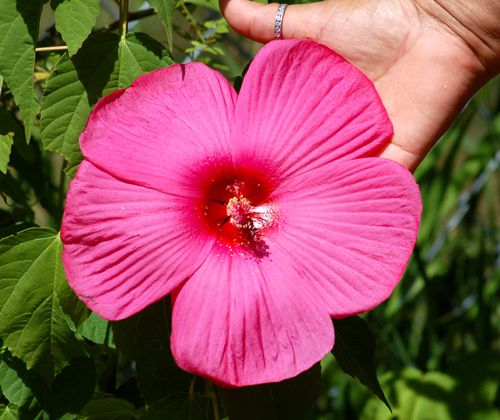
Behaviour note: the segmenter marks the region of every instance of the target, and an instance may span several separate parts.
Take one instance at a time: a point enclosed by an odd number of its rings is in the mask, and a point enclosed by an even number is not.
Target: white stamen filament
[[[248,199],[242,196],[238,196],[230,199],[227,205],[227,214],[230,219],[230,222],[240,229],[255,229],[259,230],[270,226],[273,221],[273,212],[270,205],[264,205],[253,207]]]

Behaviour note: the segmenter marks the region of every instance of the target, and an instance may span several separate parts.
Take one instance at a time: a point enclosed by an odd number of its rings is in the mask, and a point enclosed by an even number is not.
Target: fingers
[[[279,6],[277,3],[266,4],[258,3],[247,0],[220,0],[220,5],[222,13],[232,28],[244,36],[259,42],[267,42],[274,39],[274,26],[276,14]],[[286,8],[283,20],[282,29],[282,38],[317,39],[322,22],[321,11],[322,3],[309,3],[311,4],[294,5],[290,5]]]
[[[380,157],[392,160],[400,164],[408,169],[409,171],[414,172],[418,166],[425,156],[425,154],[418,154],[414,152],[407,150],[392,141],[381,154]]]

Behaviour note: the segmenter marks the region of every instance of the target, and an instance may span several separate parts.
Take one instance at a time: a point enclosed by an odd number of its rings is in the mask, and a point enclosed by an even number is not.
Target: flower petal
[[[230,124],[233,118],[236,94],[233,88],[221,74],[200,63],[192,63],[185,65],[174,65],[141,76],[127,89],[107,96],[97,104],[80,139],[82,151],[86,159],[116,177],[136,184],[179,195],[193,195],[191,179],[197,168],[214,159],[230,158],[228,145]]]
[[[410,173],[397,163],[381,158],[365,158],[329,164],[329,173],[314,171],[302,177],[284,183],[277,192],[282,218],[282,229],[275,244],[289,252],[289,260],[302,275],[304,280],[315,286],[318,300],[323,298],[332,317],[343,317],[367,311],[388,298],[402,276],[416,241],[422,207],[418,187]]]
[[[166,295],[192,275],[205,259],[213,245],[213,240],[194,228],[193,211],[189,208],[191,200],[162,193],[155,190],[123,182],[107,174],[85,160],[80,166],[68,194],[61,235],[64,246],[63,261],[69,283],[79,297],[94,311],[108,320],[122,319],[138,312]]]
[[[361,72],[333,51],[312,41],[284,40],[269,43],[261,49],[253,61],[244,79],[237,103],[234,128],[231,134],[233,153],[237,162],[256,156],[274,164],[283,176],[302,173],[340,159],[371,156],[376,155],[392,135],[392,125],[373,85]]]
[[[174,300],[171,342],[173,354],[177,363],[181,368],[209,379],[222,386],[243,386],[284,380],[305,371],[327,354],[333,346],[333,326],[326,310],[313,299],[307,285],[300,285],[294,281],[297,277],[283,261],[279,254],[258,261],[238,255],[232,256],[223,250],[218,254],[213,253],[196,273],[182,288]]]

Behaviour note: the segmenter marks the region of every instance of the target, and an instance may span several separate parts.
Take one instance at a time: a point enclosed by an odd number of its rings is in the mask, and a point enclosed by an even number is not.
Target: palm
[[[322,4],[326,16],[317,40],[336,50],[373,80],[393,122],[395,134],[390,145],[383,155],[395,160],[412,169],[421,161],[427,151],[447,127],[459,109],[470,85],[461,73],[457,78],[457,59],[463,55],[459,45],[442,28],[429,26],[425,19],[413,3],[394,0],[354,2],[330,0]]]
[[[283,26],[284,37],[293,38],[311,38],[335,50],[360,69],[373,81],[390,116],[394,126],[394,137],[382,156],[393,159],[411,169],[416,167],[436,140],[446,129],[473,91],[473,70],[474,56],[450,33],[415,6],[413,1],[397,0],[327,0],[320,3],[292,6],[287,9]],[[261,12],[254,12],[253,19],[246,18],[248,25],[244,26],[245,20],[230,9],[241,7],[241,2],[229,2],[222,1],[223,10],[230,23],[243,34],[257,40],[264,41],[269,38],[272,25],[266,28],[263,20],[257,20]]]

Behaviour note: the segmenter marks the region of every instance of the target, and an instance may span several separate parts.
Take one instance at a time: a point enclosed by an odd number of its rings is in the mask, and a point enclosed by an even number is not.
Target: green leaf
[[[10,406],[0,405],[0,420],[18,420],[19,418],[19,414],[17,408]]]
[[[68,51],[70,55],[74,55],[88,36],[96,22],[100,9],[100,0],[51,0],[51,6],[55,13],[56,24],[56,28],[68,46]]]
[[[107,344],[108,342],[112,342],[112,336],[108,321],[100,317],[93,311],[88,318],[82,323],[78,329],[78,333],[82,335],[85,338],[97,344]]]
[[[145,34],[131,33],[124,38],[112,33],[96,33],[88,38],[75,56],[71,58],[64,56],[47,82],[47,87],[42,105],[41,124],[41,137],[45,149],[60,153],[74,166],[82,160],[78,140],[93,107],[102,97],[114,91],[128,87],[139,75],[173,63],[165,47]]]
[[[72,359],[86,354],[69,327],[59,300],[58,291],[64,288],[66,283],[61,260],[62,244],[58,235],[50,229],[32,228],[6,238],[0,241],[0,338],[12,354],[25,362],[28,369],[35,369],[47,383],[51,383],[55,377]]]
[[[77,412],[83,408],[93,395],[96,381],[95,365],[91,359],[81,358],[74,359],[56,377],[50,388],[46,385],[38,374],[32,370],[27,370],[26,365],[19,359],[7,353],[3,355],[0,367],[0,387],[4,395],[11,403],[17,405],[26,418],[32,418],[41,411],[48,413],[54,418],[58,418],[66,412]]]
[[[240,90],[243,82],[243,80],[250,66],[252,61],[251,61],[243,68],[241,76],[237,76],[233,81],[233,85],[236,91],[239,93]]]
[[[171,311],[168,297],[148,307],[135,316],[113,323],[114,340],[118,349],[131,359],[137,361],[137,379],[139,388],[146,402],[151,404],[180,389],[188,389],[192,376],[178,368],[171,353],[169,344],[170,338],[170,321]]]
[[[332,353],[335,357],[339,365],[344,372],[357,379],[370,390],[391,410],[390,406],[379,383],[377,376],[374,357],[376,344],[374,336],[367,322],[358,316],[334,320],[335,338],[335,343]]]
[[[82,301],[78,298],[74,292],[69,286],[65,277],[66,276],[59,276],[56,285],[56,291],[59,302],[65,314],[71,319],[70,324],[73,323],[75,328],[78,328],[89,316],[91,312]]]
[[[13,142],[13,133],[10,133],[6,135],[0,135],[0,172],[6,174],[7,170],[7,165],[9,161],[10,157],[11,149]]]
[[[168,51],[162,44],[145,34],[136,32],[132,32],[127,34],[126,38],[121,38],[118,47],[118,58],[114,65],[113,71],[103,91],[104,96],[116,90],[123,89],[129,87],[136,78],[142,74],[170,65],[174,63]]]
[[[3,86],[3,77],[0,73],[0,97],[1,99],[1,95]]]
[[[177,0],[149,0],[150,5],[155,9],[163,23],[166,31],[168,45],[170,50],[172,50],[173,40],[173,16],[176,6]]]
[[[220,390],[226,414],[233,420],[252,420],[256,419],[269,420],[302,420],[311,408],[319,394],[321,382],[321,367],[319,363],[308,370],[293,378],[281,382],[240,388]]]
[[[211,409],[210,404],[211,402],[208,396],[197,394],[179,393],[177,394],[168,396],[152,405],[148,407],[141,419],[144,420],[162,420],[166,419],[173,420],[206,420],[211,418],[209,415]]]
[[[139,414],[137,413],[133,404],[128,401],[116,398],[101,398],[92,400],[87,404],[79,415],[77,419],[94,420],[129,420],[139,418]]]
[[[34,68],[35,56],[35,46],[37,41],[39,24],[43,0],[0,0],[0,72],[11,91],[25,123],[26,137],[29,141],[33,124],[39,109],[39,105],[35,93],[32,76]]]
[[[186,3],[189,3],[208,8],[218,12],[220,12],[219,4],[217,0],[187,0]]]
[[[170,317],[170,310],[167,299],[163,299],[158,302],[146,308],[138,314],[120,321],[116,321],[112,323],[115,343],[118,349],[124,353],[130,359],[143,362],[143,366],[159,375],[161,371],[166,371],[167,353],[170,353],[168,342],[170,334],[170,328],[167,321]]]
[[[474,408],[467,403],[466,394],[462,394],[455,379],[448,375],[441,372],[432,372],[424,373],[414,368],[408,368],[400,372],[390,372],[381,378],[388,392],[394,409],[394,414],[389,413],[380,403],[373,398],[367,402],[360,417],[361,420],[390,420],[394,418],[408,420],[432,420],[437,419],[441,420],[470,419]]]
[[[60,418],[63,414],[68,412],[75,413],[79,411],[86,405],[93,395],[96,384],[96,367],[92,359],[84,358],[80,357],[72,360],[56,377],[50,389],[45,388],[44,394],[38,395],[38,399],[43,401],[43,406],[46,411],[51,414],[51,418]]]
[[[499,394],[500,388],[500,353],[491,351],[479,351],[479,352],[467,355],[457,360],[450,365],[447,373],[457,380],[458,387],[457,391],[462,393],[468,407],[484,408],[493,408],[495,405],[495,400]],[[500,414],[500,410],[496,415]]]
[[[168,369],[162,368],[161,372],[153,372],[146,366],[143,360],[137,361],[136,365],[137,369],[137,386],[145,402],[150,405],[160,401],[173,394],[177,395],[180,391],[187,390],[191,380],[195,377],[182,370],[172,363],[173,359],[170,359]]]
[[[17,406],[21,407],[35,403],[36,405],[37,401],[29,387],[25,383],[22,377],[4,360],[5,356],[0,363],[0,388],[2,393],[9,402]]]
[[[88,39],[76,55],[71,60],[67,55],[63,57],[48,80],[46,86],[46,90],[42,104],[41,123],[41,137],[45,149],[57,152],[64,156],[70,163],[78,163],[82,158],[78,142],[80,134],[84,128],[93,106],[102,95],[102,89],[109,79],[113,67],[113,63],[117,58],[117,46],[119,42],[119,36],[107,33],[98,33]]]
[[[73,179],[75,176],[79,166],[79,162],[68,162],[65,169],[64,168],[64,172],[69,179]]]

